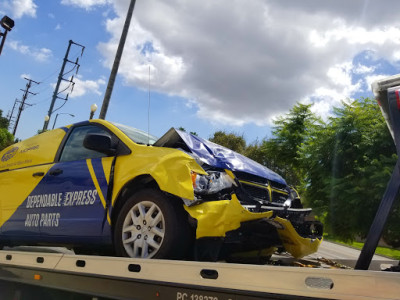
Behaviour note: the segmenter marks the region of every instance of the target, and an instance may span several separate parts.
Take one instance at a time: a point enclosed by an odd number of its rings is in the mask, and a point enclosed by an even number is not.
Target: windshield
[[[125,134],[133,141],[136,143],[140,144],[144,144],[153,145],[158,138],[145,132],[135,128],[130,127],[125,125],[115,123],[111,123],[114,125],[118,128]]]

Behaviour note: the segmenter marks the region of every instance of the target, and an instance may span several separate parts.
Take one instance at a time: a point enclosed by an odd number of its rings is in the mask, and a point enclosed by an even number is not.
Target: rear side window
[[[90,133],[100,133],[110,135],[108,131],[99,127],[91,125],[83,126],[74,128],[68,138],[66,142],[60,158],[60,161],[64,162],[67,161],[83,160],[83,159],[104,157],[108,155],[103,153],[88,149],[83,146],[83,142],[86,135]]]

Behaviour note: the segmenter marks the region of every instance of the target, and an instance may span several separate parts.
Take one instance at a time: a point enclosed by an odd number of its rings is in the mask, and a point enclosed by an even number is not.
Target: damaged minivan
[[[288,185],[282,177],[265,167],[235,152],[206,140],[173,128],[159,139],[136,129],[102,120],[90,120],[43,133],[8,147],[0,153],[0,187],[2,196],[0,203],[0,245],[54,245],[72,248],[78,253],[111,253],[121,256],[144,258],[190,259],[215,261],[220,259],[233,260],[237,257],[268,257],[277,249],[286,251],[294,257],[299,258],[317,251],[322,238],[322,225],[311,216],[311,209],[303,207],[296,191]]]

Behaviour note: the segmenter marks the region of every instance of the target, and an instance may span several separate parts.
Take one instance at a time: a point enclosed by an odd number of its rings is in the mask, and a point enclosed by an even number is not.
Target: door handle
[[[53,176],[57,176],[63,173],[63,170],[61,169],[55,169],[57,170],[50,171],[50,172],[49,174]]]
[[[40,177],[44,176],[45,173],[43,172],[35,172],[37,173],[33,173],[32,176],[35,177]]]

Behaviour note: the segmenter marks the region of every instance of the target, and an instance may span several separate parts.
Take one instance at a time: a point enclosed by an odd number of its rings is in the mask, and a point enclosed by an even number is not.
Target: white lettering
[[[39,214],[27,214],[25,222],[25,227],[38,227],[39,223]]]
[[[40,219],[40,227],[58,227],[59,223],[60,215],[60,213],[42,213]]]
[[[188,299],[188,294],[186,293],[177,292],[177,298],[175,299],[180,300],[184,300]]]
[[[62,193],[43,194],[27,196],[25,207],[31,209],[36,208],[58,207],[65,206],[73,206],[92,205],[95,203],[98,193],[96,189],[88,190],[74,191]]]
[[[97,193],[98,193],[97,190],[93,190],[92,193],[92,200],[90,202],[91,205],[95,202]]]

